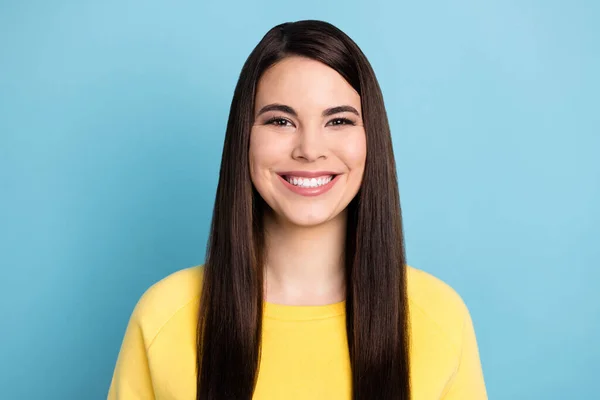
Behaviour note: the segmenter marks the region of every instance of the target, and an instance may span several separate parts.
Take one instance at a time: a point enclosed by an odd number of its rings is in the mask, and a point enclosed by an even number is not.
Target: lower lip
[[[324,185],[316,187],[304,187],[296,186],[291,184],[284,178],[280,175],[278,175],[279,178],[288,189],[297,194],[304,196],[318,196],[330,190],[337,181],[340,175],[336,175],[331,181]]]

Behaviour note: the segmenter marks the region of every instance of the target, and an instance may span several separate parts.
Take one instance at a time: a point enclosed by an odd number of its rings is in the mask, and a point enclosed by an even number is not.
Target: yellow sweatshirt
[[[131,316],[117,361],[108,396],[108,400],[159,399],[195,400],[196,392],[195,357],[195,333],[203,267],[193,267],[176,272],[152,286],[141,298]],[[266,302],[264,312],[261,363],[253,400],[350,400],[351,379],[345,322],[345,302],[319,306],[299,306],[279,305]],[[447,285],[431,275],[408,266],[408,288],[411,334],[411,349],[410,353],[412,398],[416,400],[483,400],[487,398],[474,330],[468,310],[457,293]]]

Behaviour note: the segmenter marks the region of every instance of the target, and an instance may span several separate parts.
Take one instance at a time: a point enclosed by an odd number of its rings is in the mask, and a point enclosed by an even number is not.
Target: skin
[[[258,82],[255,105],[255,121],[251,133],[249,154],[251,179],[258,192],[270,207],[265,219],[267,252],[266,259],[266,301],[279,304],[302,305],[331,304],[345,299],[343,256],[346,225],[346,208],[361,186],[366,157],[366,138],[363,124],[360,95],[336,71],[317,61],[301,57],[293,56],[284,59],[267,70]],[[340,175],[338,180],[328,192],[315,197],[302,196],[289,190],[277,174],[286,171],[330,171]],[[284,105],[294,110],[274,110],[260,112],[272,104]],[[324,116],[324,111],[341,106],[349,106],[347,110]]]

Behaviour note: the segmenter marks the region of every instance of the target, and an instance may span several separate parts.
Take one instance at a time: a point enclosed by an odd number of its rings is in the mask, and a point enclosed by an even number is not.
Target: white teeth
[[[312,188],[322,186],[330,182],[333,178],[333,176],[324,176],[316,178],[310,178],[292,177],[286,176],[285,178],[289,183],[299,187]]]

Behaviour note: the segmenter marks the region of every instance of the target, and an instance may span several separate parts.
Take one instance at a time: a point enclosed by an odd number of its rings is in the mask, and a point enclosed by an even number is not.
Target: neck
[[[320,305],[336,303],[345,299],[345,278],[344,255],[346,232],[346,213],[341,213],[337,218],[317,226],[303,227],[284,223],[271,216],[265,216],[266,263],[265,268],[265,300],[271,303],[293,305]]]

